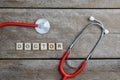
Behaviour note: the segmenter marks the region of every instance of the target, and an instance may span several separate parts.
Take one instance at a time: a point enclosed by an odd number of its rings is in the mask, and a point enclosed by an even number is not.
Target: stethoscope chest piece
[[[44,19],[38,19],[36,22],[37,25],[38,23],[38,27],[35,28],[36,31],[41,34],[44,34],[48,32],[50,28],[50,24],[48,20],[43,18]]]

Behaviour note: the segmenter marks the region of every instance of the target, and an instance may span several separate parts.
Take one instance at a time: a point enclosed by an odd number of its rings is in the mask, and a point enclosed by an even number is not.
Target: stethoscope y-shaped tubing
[[[92,55],[94,50],[100,41],[102,37],[105,33],[105,31],[104,33],[105,29],[103,25],[104,24],[102,24],[98,22],[94,22],[90,23],[84,28],[82,30],[78,35],[73,42],[69,47],[67,51],[65,53],[60,62],[59,68],[60,66],[60,71],[63,76],[62,80],[67,80],[67,78],[71,78],[76,76],[81,73],[87,64],[87,62]],[[67,74],[64,70],[63,67],[64,63],[71,52],[71,50],[79,39],[80,37],[80,36],[87,27],[91,25],[95,25],[99,26],[100,30],[101,28],[101,33],[99,39],[98,40],[91,51],[90,52],[86,58],[83,62],[81,66],[80,66],[78,70],[71,74]]]

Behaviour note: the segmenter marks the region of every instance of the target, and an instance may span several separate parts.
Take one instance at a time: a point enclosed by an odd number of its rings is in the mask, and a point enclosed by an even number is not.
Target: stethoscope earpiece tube
[[[87,64],[88,61],[92,55],[94,50],[97,46],[101,39],[103,35],[110,33],[109,32],[104,26],[102,22],[96,19],[92,16],[90,16],[89,20],[92,22],[90,23],[86,26],[85,26],[74,40],[71,45],[70,45],[68,49],[63,56],[60,62],[59,68],[61,73],[63,76],[62,80],[67,80],[67,78],[72,78],[76,76],[82,72]],[[91,25],[95,25],[99,26],[101,30],[101,34],[98,40],[92,49],[89,53],[85,60],[83,62],[80,66],[77,71],[71,74],[66,73],[63,68],[64,62],[68,61],[66,60],[69,55],[70,54],[72,49],[77,42],[79,40],[80,36],[87,27]],[[69,66],[68,62],[67,65]]]
[[[38,19],[35,24],[26,23],[20,22],[6,22],[0,23],[0,28],[2,28],[8,26],[17,26],[28,27],[35,28],[35,29],[38,33],[43,34],[47,33],[50,29],[50,24],[48,20],[43,18],[44,19]]]

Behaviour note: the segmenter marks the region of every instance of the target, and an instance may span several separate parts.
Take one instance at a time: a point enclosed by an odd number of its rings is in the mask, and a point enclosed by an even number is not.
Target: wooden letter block
[[[63,50],[63,43],[56,43],[56,50]]]
[[[16,50],[23,50],[23,43],[16,43]]]
[[[55,50],[55,43],[49,43],[48,47],[50,51],[51,50]]]
[[[41,43],[41,50],[47,50],[47,43]]]
[[[24,46],[24,50],[31,50],[31,43],[25,43]]]
[[[32,48],[34,50],[39,50],[39,43],[33,43]]]

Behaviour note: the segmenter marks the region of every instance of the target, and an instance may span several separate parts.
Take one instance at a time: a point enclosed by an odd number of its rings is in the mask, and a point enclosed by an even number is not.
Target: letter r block
[[[63,43],[56,43],[56,50],[63,50]]]

